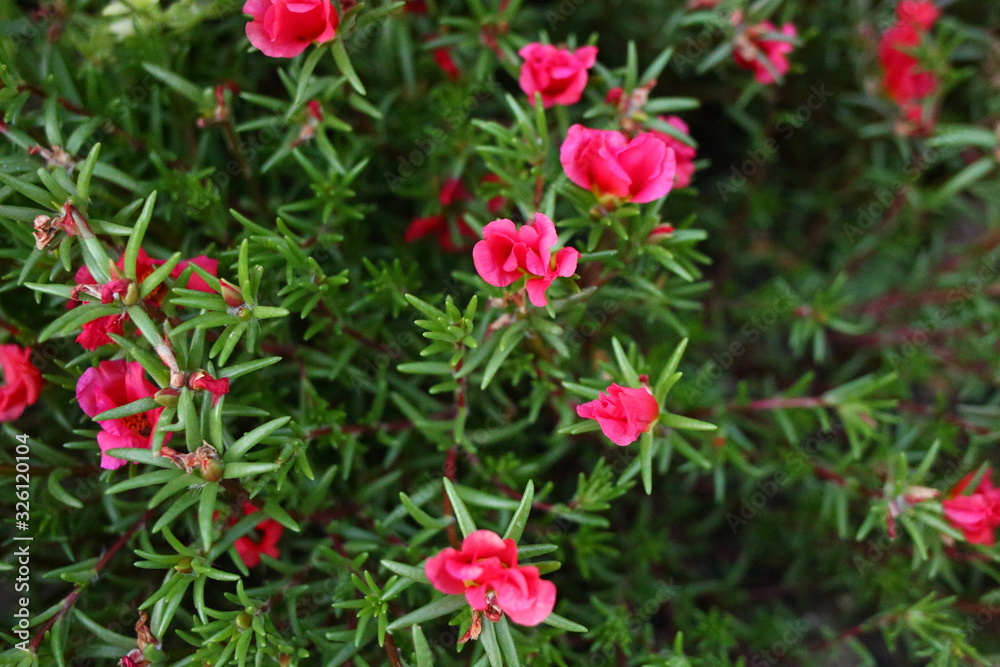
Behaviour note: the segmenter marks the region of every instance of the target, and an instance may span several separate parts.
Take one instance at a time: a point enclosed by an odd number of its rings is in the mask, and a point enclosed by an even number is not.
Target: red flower
[[[765,85],[775,83],[775,73],[782,75],[787,73],[790,66],[786,56],[794,49],[794,45],[788,41],[766,38],[767,33],[777,33],[793,39],[798,35],[795,26],[790,23],[785,23],[780,30],[770,22],[765,21],[746,29],[744,33],[738,36],[734,44],[733,57],[737,65],[745,69],[752,70],[757,81]],[[760,56],[767,59],[771,67],[766,66]]]
[[[557,277],[569,277],[575,273],[580,252],[572,248],[563,248],[552,254],[552,248],[558,239],[554,224],[548,217],[541,213],[536,213],[532,221],[517,229],[510,219],[493,220],[483,228],[483,240],[477,243],[473,250],[474,265],[480,276],[489,284],[502,287],[512,284],[524,275],[528,276],[526,287],[531,303],[539,308],[547,305],[546,290]]]
[[[261,554],[265,554],[273,558],[278,558],[280,554],[277,545],[284,530],[283,526],[275,520],[269,518],[260,522],[255,529],[259,535],[259,541],[254,541],[250,536],[244,536],[237,539],[234,544],[235,549],[247,567],[255,567],[261,562]],[[241,505],[244,516],[252,514],[260,510],[251,503],[244,501]],[[228,518],[228,525],[233,526],[239,521],[239,517],[234,514]]]
[[[528,98],[530,105],[535,106],[535,92],[541,93],[543,107],[548,108],[554,105],[571,105],[579,102],[588,79],[587,70],[594,66],[598,51],[597,47],[589,46],[579,48],[574,51],[540,43],[532,43],[520,49],[519,54],[525,59],[520,72],[519,85]]]
[[[212,395],[212,405],[215,406],[221,397],[229,392],[229,388],[230,382],[229,378],[222,378],[216,379],[206,372],[200,370],[193,372],[188,380],[188,385],[190,389],[198,391],[209,391]]]
[[[934,4],[925,0],[906,0],[897,6],[897,22],[884,33],[879,43],[878,58],[883,74],[883,87],[888,97],[907,110],[909,116],[913,116],[913,109],[918,101],[932,94],[938,86],[939,81],[935,74],[921,69],[919,60],[913,53],[922,43],[927,32],[940,15]]]
[[[80,333],[75,340],[88,351],[114,342],[107,334],[124,335],[123,324],[129,318],[124,312],[119,315],[111,315],[98,318],[84,324]],[[137,255],[136,266],[137,284],[141,284],[164,260],[151,259],[141,247]],[[177,278],[189,264],[194,264],[213,275],[217,274],[218,261],[202,255],[179,263],[171,273],[171,278]],[[119,279],[98,287],[102,303],[112,303],[116,294],[122,295],[130,281]],[[145,297],[145,303],[158,308],[167,294],[167,287],[162,284]],[[185,287],[191,289],[207,292],[215,292],[199,274],[192,274]],[[94,285],[95,280],[87,266],[80,266],[74,277],[74,282],[78,285]],[[117,269],[124,272],[124,252],[116,262]],[[66,307],[71,308],[77,306],[76,302],[71,300]]]
[[[289,58],[299,55],[311,44],[326,42],[334,38],[339,22],[338,14],[329,0],[247,0],[242,11],[254,18],[246,27],[246,33],[251,43],[267,56]]]
[[[577,406],[577,413],[580,417],[597,420],[603,433],[617,445],[624,446],[633,443],[658,418],[659,407],[655,399],[645,388],[626,388],[613,383],[607,389],[607,394],[602,393],[598,399]]]
[[[676,166],[673,187],[678,188],[684,188],[690,184],[695,168],[694,161],[696,154],[696,148],[664,132],[652,129],[649,133],[664,142],[665,146],[674,151]],[[689,133],[687,124],[677,116],[659,116],[659,120],[669,124],[685,134]]]
[[[513,622],[528,626],[537,625],[547,618],[554,608],[556,593],[555,584],[541,579],[537,567],[517,565],[517,547],[513,539],[502,539],[496,533],[486,530],[477,530],[465,537],[460,550],[448,547],[425,562],[425,573],[435,589],[447,594],[464,594],[472,609],[488,612],[494,607],[507,614]]]
[[[449,215],[443,213],[435,215],[414,219],[408,227],[404,235],[404,241],[410,243],[429,236],[436,237],[441,248],[447,252],[458,252],[461,248],[454,242]],[[471,196],[459,179],[446,179],[439,195],[439,202],[442,208],[448,209],[456,206],[461,202],[469,200]],[[462,217],[458,216],[455,221],[455,225],[460,237],[476,238],[476,234],[467,224]]]
[[[0,386],[0,422],[8,422],[18,419],[27,407],[34,404],[39,398],[43,382],[41,372],[30,362],[31,348],[23,348],[14,344],[0,345],[0,367],[3,373],[0,378],[3,382]]]
[[[128,362],[124,360],[102,361],[97,367],[88,368],[79,379],[76,388],[76,397],[82,409],[88,416],[93,417],[108,410],[126,405],[137,400],[153,396],[158,388],[146,379],[142,366],[137,362]],[[162,408],[158,408],[141,413],[99,422],[102,428],[96,439],[102,452],[101,467],[107,469],[117,469],[127,462],[107,454],[108,450],[118,448],[149,448]],[[163,441],[168,442],[171,433]]]
[[[962,531],[967,541],[972,544],[993,545],[995,540],[994,530],[1000,525],[1000,490],[992,487],[992,469],[987,468],[976,488],[969,495],[962,495],[975,475],[975,471],[962,479],[950,492],[942,504],[946,518],[956,528]]]
[[[578,124],[571,126],[560,150],[560,161],[570,180],[577,185],[593,192],[599,197],[613,197],[637,203],[645,203],[664,197],[673,187],[676,169],[675,151],[667,147],[663,141],[649,133],[641,133],[630,141],[621,132],[590,129]]]

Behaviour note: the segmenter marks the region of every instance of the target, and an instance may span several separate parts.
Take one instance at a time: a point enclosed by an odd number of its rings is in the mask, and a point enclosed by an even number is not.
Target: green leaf
[[[522,499],[520,504],[511,519],[503,536],[504,539],[513,539],[515,543],[519,541],[523,533],[531,509],[534,496],[534,488],[533,481],[529,480],[522,495]]]
[[[717,429],[716,425],[706,422],[683,416],[665,412],[662,412],[659,418],[659,422],[665,426],[671,428],[687,430],[693,430],[712,431]]]
[[[495,623],[488,621],[483,621],[482,630],[479,640],[489,661],[491,667],[504,667],[503,658],[496,634]]]
[[[128,416],[143,413],[161,407],[152,397],[147,397],[129,403],[125,405],[102,412],[92,418],[96,422],[108,420],[119,419]]]
[[[219,486],[218,482],[209,482],[202,488],[199,499],[198,520],[200,538],[205,552],[210,549],[212,544],[213,522],[217,497]]]
[[[500,649],[508,667],[520,667],[516,645],[512,636],[507,618],[506,616],[502,616],[498,622],[494,624]]]
[[[433,662],[433,655],[429,645],[419,625],[415,624],[412,627],[412,637],[414,645],[416,667],[434,667]]]
[[[586,627],[569,620],[555,613],[551,613],[543,622],[548,625],[571,632],[584,633],[589,632]]]
[[[137,281],[136,264],[139,251],[147,229],[152,218],[156,200],[156,192],[154,191],[147,198],[127,243],[124,255],[124,269],[126,277],[135,282]]]
[[[333,57],[341,72],[359,94],[365,95],[366,91],[351,62],[341,37],[333,42],[332,49]]]
[[[467,607],[468,603],[464,595],[450,595],[432,602],[414,611],[409,613],[389,624],[387,629],[391,631],[431,620]]]
[[[231,462],[239,460],[244,454],[257,444],[290,421],[291,417],[285,416],[270,421],[252,430],[244,435],[227,448],[224,456],[224,460],[227,464]]]
[[[636,388],[640,386],[639,376],[629,360],[623,348],[617,338],[613,336],[612,341],[613,351],[624,382],[626,386]]]
[[[456,490],[448,478],[443,478],[444,488],[452,506],[452,509],[459,527],[464,537],[477,530],[474,521],[465,504],[459,496]]]
[[[425,572],[423,568],[408,565],[390,560],[381,560],[381,564],[392,572],[406,578],[419,583],[429,583]]]

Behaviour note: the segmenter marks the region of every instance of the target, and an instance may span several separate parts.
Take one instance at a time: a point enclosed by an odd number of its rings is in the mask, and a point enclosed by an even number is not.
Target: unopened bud
[[[652,229],[647,238],[648,242],[655,244],[660,242],[670,237],[674,233],[675,229],[672,225],[667,224],[665,225],[658,225]]]
[[[227,306],[231,308],[236,308],[245,305],[241,289],[226,279],[220,279],[221,288],[221,292]]]
[[[224,467],[219,461],[212,461],[202,465],[202,477],[209,482],[217,482],[222,479],[224,472]]]
[[[126,306],[132,306],[139,302],[140,294],[138,287],[134,282],[130,282],[125,293],[121,298],[122,303]]]
[[[235,623],[240,630],[245,630],[251,627],[253,619],[253,616],[245,612],[243,612],[237,616]]]
[[[176,407],[179,399],[179,393],[176,389],[168,388],[163,388],[156,392],[153,396],[154,401],[158,404],[164,407]]]
[[[177,562],[174,567],[175,570],[180,573],[187,574],[192,572],[192,563],[191,558],[187,557],[183,557]]]

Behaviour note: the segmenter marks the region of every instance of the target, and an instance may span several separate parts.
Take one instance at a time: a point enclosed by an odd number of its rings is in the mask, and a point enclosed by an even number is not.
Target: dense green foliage
[[[0,2],[0,226],[0,342],[31,346],[47,382],[41,399],[0,435],[1,514],[13,535],[17,435],[30,442],[31,651],[14,649],[16,541],[2,542],[4,665],[111,665],[135,647],[140,609],[161,646],[146,653],[155,665],[679,665],[997,664],[1000,561],[997,547],[968,544],[943,516],[941,499],[958,481],[998,458],[1000,294],[1000,40],[1000,5],[966,0],[944,7],[927,58],[942,78],[940,115],[928,137],[900,132],[899,109],[880,92],[876,43],[893,18],[891,2],[759,1],[743,11],[799,27],[790,73],[777,85],[763,86],[730,59],[732,2],[703,10],[655,0],[516,2],[437,0],[423,14],[384,0],[344,4],[338,38],[287,61],[248,48],[240,2],[229,0]],[[571,123],[613,129],[620,120],[604,96],[616,85],[630,91],[655,78],[647,111],[681,115],[699,147],[694,184],[652,203],[605,210],[563,173],[558,149]],[[111,357],[139,361],[158,386],[169,385],[168,369],[154,350],[165,336],[182,371],[202,369],[232,382],[225,398],[185,389],[159,419],[178,453],[207,443],[221,455],[222,479],[136,448],[126,468],[101,470],[95,422],[81,411],[73,390],[85,369]],[[582,251],[577,277],[553,284],[549,308],[519,307],[476,276],[469,247],[447,253],[432,239],[403,242],[410,220],[443,212],[438,193],[448,178],[460,178],[472,196],[448,208],[477,231],[496,216],[522,220],[540,210],[557,222],[562,244]],[[467,605],[428,586],[419,565],[468,530],[470,524],[519,537],[523,556],[559,588],[556,615],[534,628],[485,621],[481,639],[455,647],[471,620]],[[73,341],[83,321],[117,306],[65,306],[78,268],[113,261],[127,248],[172,261],[208,254],[247,306],[236,311],[217,294],[188,290],[160,270],[142,292],[167,279],[162,314],[128,306],[133,323],[115,343],[89,352]],[[518,87],[519,47],[544,35],[553,43],[595,44],[601,49],[581,103],[533,109]],[[614,382],[637,387],[645,374],[663,411],[655,429],[628,447],[616,447],[573,409]],[[248,569],[232,545],[259,521],[235,516],[246,498],[283,526],[279,556]],[[70,200],[95,231],[36,249],[31,224],[40,214],[56,218]],[[452,79],[435,62],[434,49],[447,47],[459,73]],[[664,241],[647,236],[664,223],[677,227]]]

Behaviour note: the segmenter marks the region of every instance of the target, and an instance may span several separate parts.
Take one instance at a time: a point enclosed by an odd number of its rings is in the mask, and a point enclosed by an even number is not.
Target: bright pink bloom
[[[574,51],[540,43],[533,43],[523,47],[518,54],[525,59],[520,72],[519,85],[528,97],[529,103],[534,107],[536,91],[541,93],[543,107],[548,108],[554,105],[572,105],[580,100],[588,79],[587,71],[595,64],[598,51],[597,47],[587,46],[579,48]]]
[[[150,397],[157,391],[157,387],[147,380],[141,364],[123,360],[101,361],[97,367],[88,368],[79,379],[76,388],[76,397],[83,410],[90,418],[111,409],[123,406],[140,399]],[[149,448],[158,419],[163,408],[158,408],[141,413],[99,422],[103,430],[96,437],[102,453],[101,468],[116,469],[124,465],[126,461],[106,454],[108,450],[118,448]],[[167,433],[164,443],[168,441],[171,434]]]
[[[884,33],[879,43],[878,58],[883,74],[883,87],[887,95],[903,108],[914,107],[916,102],[932,94],[940,82],[935,74],[920,68],[920,62],[913,52],[921,45],[927,32],[938,18],[939,13],[933,3],[923,0],[906,0],[897,6],[897,22]]]
[[[684,188],[690,184],[695,168],[694,162],[697,150],[692,146],[664,132],[652,129],[649,133],[663,141],[666,146],[674,151],[676,166],[673,187],[678,188]],[[674,127],[685,134],[689,134],[688,126],[683,120],[676,116],[659,116],[658,119]]]
[[[513,622],[528,626],[537,625],[547,618],[554,608],[556,593],[555,584],[541,579],[537,567],[517,565],[517,547],[513,539],[501,539],[499,535],[487,530],[477,530],[465,537],[461,549],[447,548],[425,562],[425,573],[435,589],[447,594],[464,594],[472,609],[484,611],[493,604],[508,615]]]
[[[324,43],[334,38],[339,22],[338,14],[329,0],[247,0],[242,11],[254,18],[246,27],[246,33],[251,43],[267,56],[289,58],[299,55],[312,43]]]
[[[256,567],[261,561],[261,554],[265,554],[273,558],[278,558],[280,554],[277,546],[285,527],[275,520],[269,518],[260,522],[255,529],[259,537],[257,541],[247,535],[237,539],[234,544],[235,549],[247,567]],[[245,501],[241,504],[244,516],[252,514],[260,510],[251,503]],[[233,514],[227,521],[229,526],[235,525],[241,518]]]
[[[963,493],[974,477],[974,472],[963,478],[949,493],[947,498],[942,501],[945,516],[954,527],[962,531],[967,541],[972,544],[993,545],[995,540],[994,530],[1000,525],[1000,490],[992,487],[992,469],[987,468],[975,490],[966,496]]]
[[[560,150],[560,161],[570,180],[577,185],[593,192],[599,197],[610,196],[636,203],[645,203],[664,197],[673,187],[676,168],[675,150],[667,147],[663,141],[649,133],[641,133],[630,141],[621,132],[590,129],[578,124],[570,127]]]
[[[794,49],[794,45],[788,41],[770,39],[764,36],[768,33],[778,33],[790,38],[797,37],[797,30],[793,24],[786,22],[779,31],[772,23],[765,21],[748,28],[737,39],[733,49],[733,58],[737,65],[745,69],[752,70],[757,81],[765,85],[776,83],[774,72],[782,76],[788,72],[790,66],[786,55]],[[771,65],[770,70],[761,60],[762,55]]]
[[[580,252],[572,248],[563,248],[552,254],[552,248],[558,239],[554,224],[548,217],[541,213],[536,213],[532,221],[517,229],[510,219],[493,220],[483,228],[484,239],[476,244],[473,250],[474,265],[480,276],[489,284],[502,287],[512,284],[524,275],[528,276],[526,287],[531,303],[539,308],[547,305],[546,290],[557,277],[569,277],[575,273]]]
[[[659,416],[659,407],[654,397],[644,388],[626,388],[613,383],[607,389],[607,393],[602,393],[598,399],[577,406],[577,413],[580,417],[596,420],[604,434],[617,445],[624,446],[633,443]]]
[[[19,418],[27,407],[34,404],[39,398],[43,382],[41,372],[30,362],[31,348],[23,348],[15,344],[0,345],[0,368],[2,372],[0,388],[0,422],[8,422]]]

